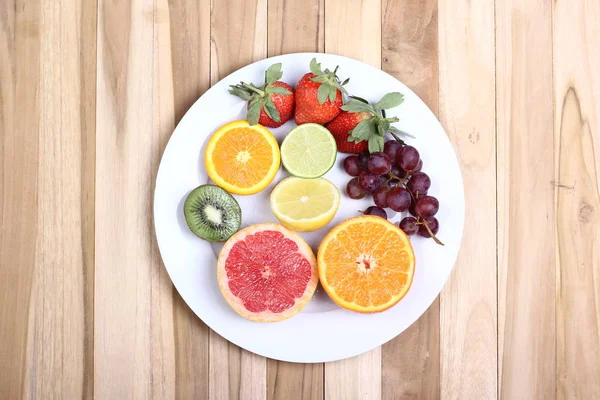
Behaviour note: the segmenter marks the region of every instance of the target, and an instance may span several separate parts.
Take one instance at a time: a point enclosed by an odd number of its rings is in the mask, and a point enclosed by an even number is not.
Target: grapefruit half
[[[226,242],[219,255],[217,276],[220,289],[225,299],[238,314],[249,320],[263,322],[274,322],[284,320],[298,313],[312,298],[318,282],[318,274],[315,256],[311,249],[301,237],[278,224],[264,223],[249,226],[237,232]]]

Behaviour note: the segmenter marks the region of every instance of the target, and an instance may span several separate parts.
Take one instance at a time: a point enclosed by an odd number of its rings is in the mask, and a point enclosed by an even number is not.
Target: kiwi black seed
[[[241,223],[241,209],[238,203],[233,196],[219,186],[206,184],[199,186],[190,193],[187,198],[184,205],[184,213],[186,221],[191,231],[200,238],[213,242],[221,242],[226,240],[239,230]]]

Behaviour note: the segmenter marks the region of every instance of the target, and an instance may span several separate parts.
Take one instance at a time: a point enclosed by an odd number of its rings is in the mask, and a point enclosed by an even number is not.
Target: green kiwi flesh
[[[199,186],[188,195],[184,204],[184,213],[186,221],[191,231],[200,238],[213,242],[221,242],[226,240],[239,230],[241,223],[241,209],[238,203],[233,196],[219,186],[206,184]]]

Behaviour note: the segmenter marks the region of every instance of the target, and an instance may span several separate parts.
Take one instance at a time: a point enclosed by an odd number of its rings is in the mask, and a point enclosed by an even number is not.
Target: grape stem
[[[405,178],[401,178],[397,176],[393,173],[391,171],[387,173],[390,175],[390,179],[386,182],[388,182],[393,179],[398,180],[400,183],[405,184],[405,183],[408,178],[408,176]]]
[[[436,243],[439,245],[445,246],[435,235],[432,231],[429,226],[429,223],[425,220],[420,221],[421,219],[420,215],[417,220],[417,225],[424,225],[426,229]]]
[[[406,144],[403,140],[398,137],[394,132],[390,131],[390,133],[393,137],[400,145],[405,146]],[[385,119],[385,114],[384,117]]]

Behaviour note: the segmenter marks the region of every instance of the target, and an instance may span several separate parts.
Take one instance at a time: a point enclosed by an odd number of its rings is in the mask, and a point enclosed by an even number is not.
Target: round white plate
[[[266,357],[293,362],[327,362],[354,356],[374,348],[397,336],[422,315],[441,291],[454,265],[461,242],[464,219],[464,190],[459,166],[451,145],[440,123],[419,97],[403,84],[383,71],[356,60],[329,54],[300,53],[269,58],[244,67],[221,80],[196,101],[177,126],[163,154],[157,177],[154,202],[154,219],[159,248],[166,268],[175,286],[188,305],[209,327],[228,340],[245,349]],[[227,304],[219,290],[216,278],[216,258],[222,245],[209,243],[198,238],[188,230],[182,211],[184,201],[188,193],[197,186],[209,182],[203,166],[204,147],[212,132],[224,123],[245,117],[246,103],[228,93],[228,86],[243,81],[262,84],[266,68],[277,61],[283,64],[283,80],[294,85],[308,69],[309,62],[315,56],[323,67],[333,69],[338,64],[340,79],[351,78],[347,88],[350,93],[374,102],[388,92],[399,91],[405,95],[404,103],[387,113],[399,117],[398,128],[415,136],[405,140],[420,151],[424,164],[423,170],[433,179],[429,193],[440,199],[440,209],[437,215],[440,225],[439,237],[446,246],[436,245],[433,240],[416,237],[412,239],[417,261],[414,281],[405,298],[389,310],[378,314],[364,315],[340,309],[320,289],[302,312],[284,322],[272,323],[250,322],[237,315]],[[339,153],[336,166],[324,176],[337,185],[342,195],[339,211],[331,223],[321,230],[302,235],[315,251],[323,236],[335,225],[365,209],[371,202],[370,196],[362,200],[351,200],[345,194],[345,186],[350,178],[340,166],[345,155]],[[269,207],[268,197],[274,185],[288,174],[282,169],[270,187],[253,196],[236,196],[242,208],[243,226],[261,222],[277,222]],[[273,131],[279,142],[294,125],[292,121]],[[391,221],[398,223],[402,216],[389,211]]]

